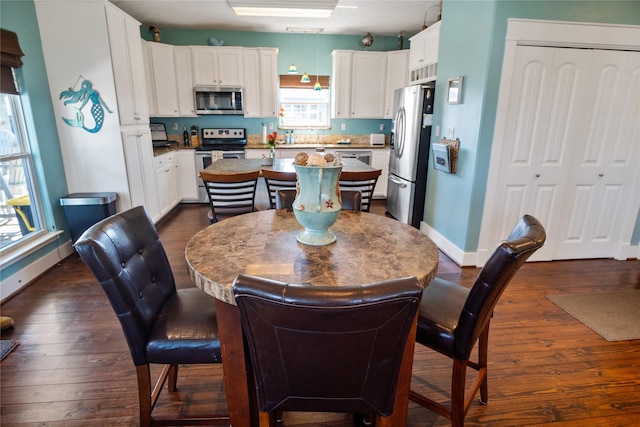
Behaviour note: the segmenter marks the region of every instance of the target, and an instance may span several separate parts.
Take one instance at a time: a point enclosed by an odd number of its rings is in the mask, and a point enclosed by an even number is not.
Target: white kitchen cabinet
[[[178,104],[177,79],[175,68],[174,49],[172,45],[151,42],[146,45],[149,51],[149,73],[152,81],[153,99],[155,102],[154,108],[150,109],[154,111],[156,116],[163,117],[172,117],[179,116]]]
[[[176,156],[175,152],[169,152],[155,157],[154,160],[159,208],[161,217],[167,214],[173,207],[177,205],[179,201],[178,190],[177,165]]]
[[[143,57],[143,61],[145,72],[145,85],[146,91],[148,112],[149,116],[153,117],[157,116],[156,109],[156,105],[154,85],[151,63],[150,50],[149,46],[150,42],[141,39],[141,44]]]
[[[191,49],[187,46],[174,46],[174,54],[175,68],[179,115],[185,117],[196,117],[193,87],[193,79],[191,55]]]
[[[140,206],[144,206],[147,212],[154,222],[157,222],[161,217],[158,205],[157,194],[154,159],[150,129],[147,127],[129,127],[121,132],[124,151],[131,203],[131,207]]]
[[[277,69],[277,61],[278,49],[274,48],[259,48],[260,60],[260,96],[262,117],[268,117],[273,118],[277,117],[279,109],[278,106],[278,97],[279,77]]]
[[[149,117],[147,102],[144,63],[139,29],[140,23],[109,3],[105,3],[105,8],[111,57],[117,96],[120,125],[149,124]]]
[[[260,84],[260,54],[258,48],[245,48],[243,51],[244,82],[243,89],[244,117],[261,117]]]
[[[243,90],[244,112],[244,117],[268,117],[273,118],[277,117],[278,106],[278,84],[279,77],[277,71],[277,55],[278,49],[274,48],[243,48],[244,62],[244,81]]]
[[[351,77],[352,51],[334,50],[332,53],[332,78],[331,89],[332,93],[331,104],[331,117],[337,119],[343,119],[350,118],[351,106]]]
[[[215,86],[219,85],[228,86],[243,86],[243,49],[234,47],[191,46],[192,63],[193,71],[193,85],[206,85]]]
[[[334,50],[332,54],[332,118],[336,119],[347,118],[385,118],[387,62],[387,52],[371,52]]]
[[[381,169],[382,172],[377,181],[373,194],[374,198],[387,198],[387,186],[389,171],[390,149],[376,149],[372,151],[371,166],[376,169]]]
[[[195,155],[195,150],[179,150],[176,152],[177,158],[178,192],[181,202],[199,202],[198,189],[198,184],[196,178]]]
[[[410,38],[409,79],[411,83],[419,83],[436,80],[437,74],[437,69],[439,42],[439,36],[441,20]]]
[[[250,159],[260,159],[264,157],[268,157],[269,155],[269,149],[247,149],[245,152],[245,158]]]
[[[408,80],[409,50],[400,50],[387,52],[387,67],[385,91],[385,101],[384,118],[389,119],[393,119],[393,111],[394,93],[396,89],[404,87],[408,85]]]
[[[351,100],[351,113],[350,117],[359,119],[370,118],[380,118],[384,117],[385,102],[385,88],[386,80],[387,58],[386,52],[354,52],[352,60],[351,89],[352,87]]]

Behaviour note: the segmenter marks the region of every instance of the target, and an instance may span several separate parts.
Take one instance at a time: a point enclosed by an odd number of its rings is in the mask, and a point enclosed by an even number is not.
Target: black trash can
[[[115,206],[117,195],[115,192],[105,192],[101,193],[74,193],[60,199],[60,203],[63,208],[73,243],[81,236],[83,232],[96,223],[116,213]]]

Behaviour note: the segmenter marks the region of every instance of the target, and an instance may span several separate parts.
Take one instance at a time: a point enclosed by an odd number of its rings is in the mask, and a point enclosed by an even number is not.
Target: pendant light
[[[305,70],[300,80],[301,83],[310,83],[311,81],[306,71],[307,70]],[[303,52],[303,63],[306,69],[305,57],[306,57],[305,53],[306,47],[306,32],[304,33]]]
[[[319,70],[318,63],[318,33],[316,33],[315,54],[316,77],[316,82],[315,82],[313,90],[316,91],[320,91],[323,89],[322,88],[319,82],[319,73],[318,68]]]
[[[291,64],[288,69],[288,74],[298,74],[297,68],[294,63],[294,50],[293,35],[293,31],[291,34],[291,55],[292,59]]]

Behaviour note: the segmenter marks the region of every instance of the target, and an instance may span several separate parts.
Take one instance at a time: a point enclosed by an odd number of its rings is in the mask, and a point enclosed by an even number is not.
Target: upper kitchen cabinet
[[[147,102],[145,75],[143,56],[139,29],[140,23],[109,3],[105,3],[105,8],[112,63],[121,125],[149,124],[149,116]]]
[[[244,102],[244,117],[277,117],[277,102],[278,96],[277,92],[278,86],[277,59],[278,49],[274,48],[243,48],[244,56],[244,83],[243,88],[244,94],[243,98]]]
[[[243,48],[233,47],[191,46],[193,74],[193,82],[194,86],[202,85],[207,86],[242,86],[243,82]]]
[[[393,119],[393,111],[394,93],[396,89],[407,86],[408,80],[409,50],[399,50],[387,52],[387,65],[386,82],[385,105],[384,118],[389,119]]]
[[[436,80],[437,74],[439,36],[441,20],[410,38],[410,54],[409,67],[410,75],[409,79],[411,84],[416,84]]]
[[[148,51],[148,70],[147,75],[148,83],[147,87],[151,86],[152,96],[148,97],[150,101],[150,115],[164,117],[179,116],[177,82],[178,82],[175,65],[174,54],[174,47],[170,45],[153,42],[147,42],[146,47]]]
[[[333,85],[332,118],[383,118],[385,105],[386,64],[387,58],[385,52],[341,51],[332,51],[333,62],[332,67]]]
[[[175,69],[178,99],[178,108],[180,116],[196,116],[193,89],[193,79],[191,55],[191,49],[187,46],[174,46]]]

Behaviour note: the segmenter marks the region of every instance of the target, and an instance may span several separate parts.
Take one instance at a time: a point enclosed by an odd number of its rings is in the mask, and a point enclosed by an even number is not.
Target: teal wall
[[[208,45],[208,38],[212,36],[219,40],[223,40],[225,46],[264,47],[278,47],[278,74],[286,74],[292,59],[300,73],[307,71],[313,81],[313,75],[330,75],[332,62],[331,55],[332,50],[365,50],[360,41],[363,36],[347,36],[323,34],[240,32],[232,31],[169,29],[161,29],[161,42],[173,45]],[[262,122],[273,123],[275,129],[278,123],[276,118],[264,119],[246,119],[242,117],[224,116],[204,116],[193,118],[152,118],[154,122],[165,122],[168,133],[181,134],[184,126],[195,124],[201,127],[238,127],[247,129],[248,134],[260,134]],[[389,133],[392,121],[383,119],[367,120],[341,119],[331,121],[331,129],[312,131],[296,131],[296,133],[331,134],[362,134],[379,133],[380,124],[385,124],[385,133]],[[394,36],[374,36],[374,44],[367,50],[374,51],[398,50],[398,38]],[[141,27],[141,36],[147,40],[152,40],[152,34],[144,23]],[[341,131],[339,125],[343,122],[347,124],[346,131]],[[405,38],[403,45],[406,50],[409,46],[409,41]],[[178,124],[178,132],[172,129],[173,122]]]
[[[22,91],[21,95],[34,162],[43,205],[44,216],[49,232],[67,228],[59,199],[67,195],[67,189],[64,169],[47,78],[34,5],[33,1],[12,1],[2,0],[0,19],[0,27],[17,33],[20,45],[25,55],[22,59],[24,64],[16,73]],[[8,277],[53,250],[60,244],[70,239],[70,234],[66,230],[55,242],[41,249],[9,267],[2,270],[2,277]]]
[[[586,1],[488,0],[484,1],[444,0],[443,5],[438,64],[438,80],[436,90],[436,105],[434,109],[434,124],[439,125],[441,132],[439,138],[446,135],[448,127],[455,127],[455,136],[462,142],[457,175],[447,174],[430,169],[429,174],[425,215],[425,222],[462,250],[472,252],[477,250],[485,198],[491,148],[492,143],[508,18],[519,18],[640,25],[640,1]],[[462,104],[447,105],[444,98],[448,77],[464,76]],[[633,237],[632,244],[640,242],[640,214]]]

